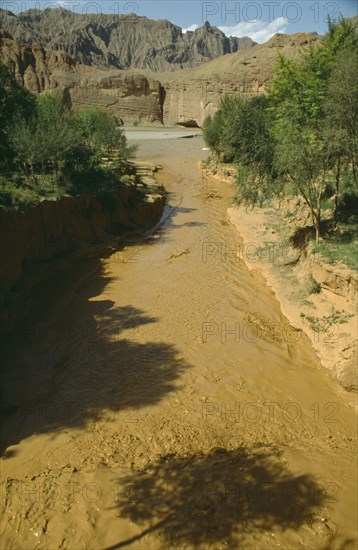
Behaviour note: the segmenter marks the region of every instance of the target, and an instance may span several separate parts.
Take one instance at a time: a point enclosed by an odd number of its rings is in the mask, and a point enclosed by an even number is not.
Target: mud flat
[[[133,548],[137,550],[246,548],[251,549],[356,549],[356,415],[347,399],[347,394],[323,369],[308,337],[288,338],[296,333],[283,313],[275,295],[260,275],[250,270],[234,252],[238,233],[228,220],[227,209],[231,206],[233,190],[227,184],[205,180],[196,165],[205,155],[201,138],[173,140],[142,140],[139,158],[164,167],[157,177],[168,189],[168,206],[156,231],[109,257],[94,259],[60,275],[38,289],[36,307],[23,323],[22,331],[9,337],[3,348],[3,391],[9,412],[3,423],[1,546],[11,549],[88,549]],[[254,319],[277,328],[256,334]]]

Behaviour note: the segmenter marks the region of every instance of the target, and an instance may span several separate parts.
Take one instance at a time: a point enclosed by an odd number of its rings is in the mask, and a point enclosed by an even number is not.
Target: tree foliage
[[[325,112],[326,120],[331,130],[330,135],[330,142],[333,151],[341,157],[345,156],[351,162],[354,180],[357,186],[358,152],[358,52],[357,50],[344,49],[338,53],[328,83],[328,88],[327,99],[325,105]]]
[[[36,103],[35,96],[25,89],[18,83],[4,64],[0,63],[0,163],[4,169],[6,164],[10,164],[13,158],[13,152],[10,141],[9,133],[14,126],[17,120],[21,119],[25,121],[30,121],[33,115]]]
[[[270,123],[270,114],[267,109],[268,99],[262,96],[249,99],[244,97],[224,96],[221,101],[220,107],[213,118],[209,117],[204,121],[203,129],[205,142],[217,155],[224,162],[240,162],[244,164],[254,164],[261,171],[271,171],[273,151],[270,145],[269,133]]]
[[[134,156],[136,148],[128,145],[124,132],[119,128],[116,117],[95,107],[89,107],[78,113],[72,111],[60,93],[45,93],[36,96],[23,88],[12,76],[7,68],[0,64],[0,161],[3,173],[7,174],[7,179],[1,178],[0,202],[9,205],[11,190],[27,195],[26,189],[33,188],[38,195],[50,184],[53,190],[60,187],[64,190],[72,193],[81,192],[93,192],[112,183],[118,185],[120,177],[123,173],[126,160]],[[102,163],[106,157],[106,170]]]
[[[237,98],[225,97],[213,119],[204,123],[204,138],[220,161],[237,163],[238,202],[247,206],[261,204],[268,198],[291,194],[303,197],[310,209],[317,239],[320,238],[322,222],[321,216],[322,198],[333,188],[335,215],[338,210],[340,183],[342,171],[350,172],[357,185],[358,129],[358,37],[350,20],[342,19],[337,22],[330,21],[328,31],[322,44],[308,46],[298,59],[287,59],[282,54],[278,56],[274,76],[267,97]]]
[[[82,133],[85,142],[88,147],[106,154],[109,158],[115,150],[120,159],[127,159],[133,157],[136,150],[136,146],[128,146],[126,138],[123,132],[119,127],[118,119],[112,114],[102,111],[93,105],[85,108],[76,115],[75,122]]]

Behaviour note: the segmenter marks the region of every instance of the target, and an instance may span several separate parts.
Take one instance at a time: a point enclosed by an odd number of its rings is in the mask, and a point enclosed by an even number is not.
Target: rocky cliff
[[[76,63],[66,52],[46,50],[41,46],[22,45],[15,41],[9,33],[0,28],[0,61],[6,64],[19,82],[30,90],[37,93],[50,90],[61,90],[71,102],[75,109],[87,105],[95,104],[114,113],[121,119],[127,123],[140,122],[156,122],[161,123],[163,118],[162,109],[164,101],[163,94],[163,89],[159,81],[141,74],[128,71],[99,71],[93,68]]]
[[[166,20],[152,20],[134,15],[88,14],[82,15],[61,8],[40,10],[32,9],[16,15],[9,11],[0,10],[0,25],[5,29],[21,44],[39,44],[46,49],[66,51],[76,62],[101,68],[132,69],[150,69],[154,71],[173,71],[186,67],[193,67],[220,56],[253,46],[254,42],[249,38],[228,37],[217,28],[212,26],[207,22],[195,31],[183,33],[183,29]]]
[[[39,92],[46,90],[60,89],[65,92],[75,108],[90,104],[95,104],[116,114],[125,124],[140,123],[163,123],[167,125],[201,125],[205,117],[216,112],[223,94],[251,94],[264,93],[272,76],[278,53],[282,53],[288,57],[297,57],[302,49],[310,43],[320,41],[321,37],[315,34],[300,33],[292,35],[275,35],[266,44],[256,45],[249,49],[226,55],[196,67],[173,72],[155,73],[149,70],[137,71],[101,70],[78,63],[64,51],[49,51],[40,46],[21,45],[5,31],[0,32],[0,60],[10,67],[17,79],[32,91]]]
[[[33,92],[40,92],[60,87],[65,87],[67,82],[72,80],[73,76],[78,73],[78,68],[75,62],[69,55],[62,51],[56,51],[46,50],[42,47],[37,45],[32,46],[26,45],[21,45],[5,30],[0,27],[0,60],[8,66],[12,73],[20,83]]]
[[[206,117],[215,113],[224,94],[237,95],[250,95],[264,93],[273,75],[276,60],[279,53],[291,58],[297,57],[303,49],[310,43],[317,43],[323,39],[315,33],[298,33],[293,35],[287,35],[277,34],[264,44],[256,45],[251,49],[242,51],[219,58],[192,69],[188,69],[168,75],[158,75],[166,92],[166,97],[163,109],[163,122],[167,125],[179,124],[192,125],[194,121],[200,126]]]

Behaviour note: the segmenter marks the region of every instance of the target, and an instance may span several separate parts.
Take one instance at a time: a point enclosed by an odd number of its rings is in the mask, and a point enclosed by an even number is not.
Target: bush
[[[106,191],[110,191],[123,185],[121,181],[111,169],[106,167],[93,165],[87,171],[74,171],[64,180],[64,184],[68,193],[72,195],[85,194],[93,194],[98,195]]]
[[[31,187],[18,185],[10,179],[8,180],[0,176],[0,207],[11,207],[19,209],[27,205],[34,204],[38,201],[38,194]]]
[[[19,85],[6,68],[0,64],[0,163],[2,170],[8,176],[0,180],[0,205],[18,207],[48,197],[58,197],[67,192],[71,194],[88,193],[98,194],[118,187],[128,168],[127,159],[134,157],[136,146],[129,146],[125,135],[118,125],[116,117],[95,107],[89,107],[78,113],[73,113],[60,93],[46,93],[36,96]],[[107,167],[103,166],[104,154],[107,158]]]

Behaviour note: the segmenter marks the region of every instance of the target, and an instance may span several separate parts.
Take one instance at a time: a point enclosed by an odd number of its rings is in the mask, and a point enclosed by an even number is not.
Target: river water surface
[[[233,251],[240,240],[237,232],[228,222],[226,210],[232,203],[233,190],[226,184],[206,179],[198,169],[198,162],[206,156],[201,136],[188,139],[140,140],[139,158],[164,165],[158,176],[169,191],[167,209],[158,230],[139,242],[134,242],[106,258],[82,262],[52,277],[35,292],[33,309],[16,335],[11,336],[4,345],[5,397],[9,406],[3,425],[1,549],[91,549],[122,548],[155,550],[172,548],[317,549],[356,548],[356,414],[348,404],[343,390],[327,377],[305,336],[291,327],[282,314],[279,303],[259,273],[250,272]]]

